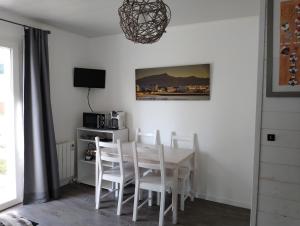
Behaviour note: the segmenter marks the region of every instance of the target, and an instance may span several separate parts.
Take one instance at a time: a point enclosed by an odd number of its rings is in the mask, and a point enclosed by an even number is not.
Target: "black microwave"
[[[110,113],[103,112],[94,112],[90,113],[84,112],[83,115],[83,126],[87,128],[100,129],[107,129],[111,127],[110,124]]]

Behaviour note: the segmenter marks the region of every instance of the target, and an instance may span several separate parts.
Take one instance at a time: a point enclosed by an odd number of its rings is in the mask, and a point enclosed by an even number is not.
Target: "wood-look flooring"
[[[108,196],[105,200],[101,202],[101,210],[94,210],[94,188],[80,184],[73,184],[67,186],[62,189],[62,196],[60,200],[52,201],[47,203],[22,206],[21,204],[4,212],[14,212],[33,221],[38,222],[40,226],[127,226],[131,225],[140,226],[153,226],[158,225],[159,207],[155,205],[151,207],[145,206],[139,212],[137,223],[132,222],[133,200],[124,205],[122,217],[116,215],[117,200],[113,196]],[[249,210],[216,203],[196,198],[194,202],[186,200],[186,208],[184,212],[178,210],[178,226],[250,226],[250,212]],[[172,225],[172,215],[170,211],[165,218],[165,226]],[[132,187],[126,190],[127,194],[132,192]],[[170,196],[167,201],[166,206],[170,203]]]

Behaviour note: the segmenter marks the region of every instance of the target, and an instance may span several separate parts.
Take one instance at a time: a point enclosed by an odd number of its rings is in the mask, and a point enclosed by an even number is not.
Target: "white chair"
[[[158,140],[158,134],[159,134],[158,130],[154,130],[153,132],[147,133],[141,132],[141,130],[139,127],[137,130],[136,128],[135,141],[137,143],[148,144],[153,145],[157,145],[159,141]],[[147,142],[144,141],[147,140]]]
[[[140,205],[138,205],[139,199],[139,194],[140,190],[149,190],[158,192],[161,194],[160,203],[159,226],[163,226],[164,222],[164,217],[168,211],[172,209],[172,203],[165,211],[165,191],[172,191],[176,183],[173,176],[166,176],[164,162],[164,156],[163,145],[157,145],[153,151],[153,155],[157,154],[157,159],[159,159],[159,163],[144,162],[139,160],[140,151],[137,151],[136,143],[133,143],[132,147],[133,151],[134,162],[135,176],[135,187],[134,204],[133,217],[133,221],[137,221],[138,210],[147,203],[148,199],[144,200]],[[143,176],[140,170],[141,169],[151,169],[154,171]],[[141,152],[145,152],[145,150],[141,150]]]
[[[124,201],[123,200],[123,193],[126,186],[134,181],[134,169],[132,165],[123,162],[122,147],[120,140],[117,140],[117,144],[114,143],[102,142],[99,141],[99,137],[95,137],[96,147],[96,188],[95,195],[96,209],[100,209],[100,200],[117,190],[119,190],[118,199],[117,215],[121,215],[122,209],[122,205],[126,203],[134,197],[134,194]],[[119,185],[118,188],[112,190],[105,194],[101,196],[102,180],[110,181]],[[102,148],[109,148],[117,150],[117,152],[112,154],[108,154],[102,153]],[[112,163],[119,165],[112,168],[105,169],[104,164],[103,166],[103,161]]]
[[[194,185],[192,183],[192,178],[194,174],[195,161],[190,161],[185,163],[179,168],[178,174],[179,180],[178,188],[179,186],[180,202],[180,208],[183,212],[184,210],[184,205],[185,201],[189,196],[193,202],[194,198],[194,197],[191,190]],[[195,148],[196,134],[194,134],[190,136],[177,136],[176,133],[172,132],[171,135],[171,148],[187,148],[193,150],[195,153]]]
[[[135,142],[141,144],[146,147],[148,146],[146,145],[158,145],[159,143],[159,131],[157,130],[152,131],[154,132],[149,132],[147,133],[143,132],[142,133],[140,128],[137,128],[136,131],[135,138]],[[151,206],[152,206],[152,191],[148,191],[148,196],[149,200],[148,205]],[[161,204],[160,203],[160,193],[157,193],[157,205]],[[140,200],[143,195],[142,196],[142,191],[140,191]],[[147,170],[146,173],[148,172]]]

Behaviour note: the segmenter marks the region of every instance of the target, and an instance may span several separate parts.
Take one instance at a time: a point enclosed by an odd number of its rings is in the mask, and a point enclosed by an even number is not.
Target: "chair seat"
[[[160,173],[148,173],[148,174],[140,178],[140,188],[143,189],[160,192],[162,187],[161,186],[161,178]],[[175,182],[172,176],[166,176],[165,179],[165,191],[167,188],[167,190],[173,187]]]
[[[116,168],[109,169],[104,171],[103,174],[103,179],[106,180],[118,182],[121,180],[120,168],[118,167],[114,167]],[[124,164],[124,177],[125,181],[127,181],[134,178],[134,167],[130,164]]]

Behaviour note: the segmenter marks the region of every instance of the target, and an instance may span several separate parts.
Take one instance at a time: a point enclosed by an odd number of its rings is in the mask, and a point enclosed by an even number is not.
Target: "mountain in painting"
[[[209,85],[209,78],[199,78],[194,76],[180,77],[173,77],[166,73],[161,74],[149,76],[141,78],[136,80],[136,84],[140,86],[141,87],[151,87],[157,85],[160,87],[177,87],[181,86],[198,85]]]

